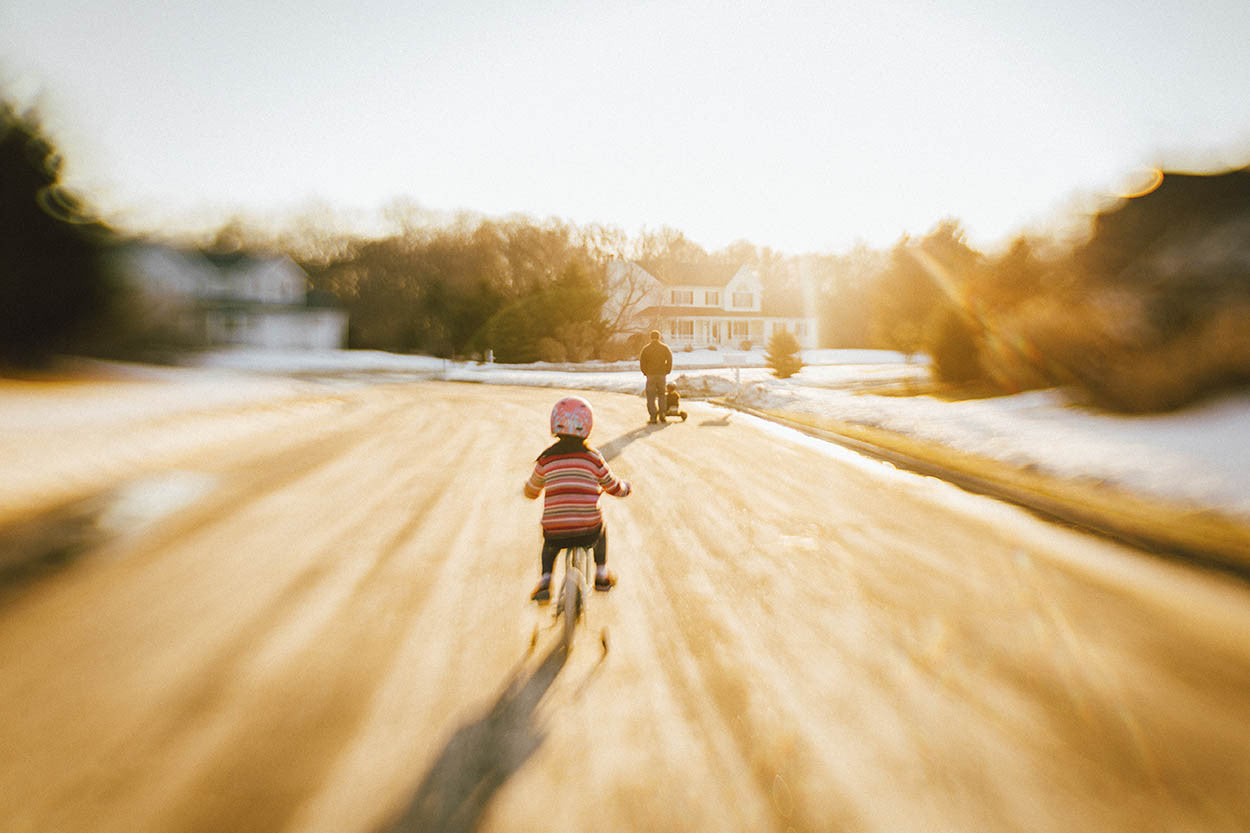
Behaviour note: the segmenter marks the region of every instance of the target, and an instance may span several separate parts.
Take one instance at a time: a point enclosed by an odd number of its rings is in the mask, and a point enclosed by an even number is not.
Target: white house
[[[286,256],[245,253],[208,253],[149,243],[133,243],[122,247],[114,256],[113,267],[132,292],[138,312],[149,332],[172,344],[190,347],[241,345],[274,349],[340,348],[346,346],[347,312],[309,298],[307,274]]]
[[[653,275],[634,262],[614,260],[607,265],[609,297],[604,306],[604,316],[619,331],[627,334],[658,329],[669,344],[676,346],[740,348],[744,343],[762,347],[779,330],[789,330],[804,349],[818,347],[816,319],[778,299],[767,297],[760,276],[753,266],[746,263],[733,272],[702,268],[671,268],[662,276]]]

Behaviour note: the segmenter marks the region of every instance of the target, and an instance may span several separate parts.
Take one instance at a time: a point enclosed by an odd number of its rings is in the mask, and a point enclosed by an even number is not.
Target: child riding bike
[[[679,417],[684,423],[688,416],[687,412],[680,409],[680,395],[674,383],[667,383],[666,396],[667,409],[664,415]]]
[[[604,493],[625,498],[632,491],[629,483],[616,477],[608,467],[601,454],[585,443],[593,426],[593,409],[584,398],[573,396],[560,399],[553,408],[550,419],[551,432],[558,440],[539,455],[532,473],[524,487],[524,496],[534,500],[545,490],[544,509],[541,522],[544,538],[541,554],[541,578],[531,595],[532,600],[543,602],[550,601],[550,585],[555,558],[563,548],[584,545],[593,549],[596,566],[595,590],[608,591],[616,584],[616,576],[606,568],[607,548],[606,528],[598,505],[599,494]]]

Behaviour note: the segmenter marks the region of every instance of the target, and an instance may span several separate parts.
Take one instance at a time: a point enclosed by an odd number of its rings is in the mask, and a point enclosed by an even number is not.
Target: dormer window
[[[671,290],[671,303],[674,305],[693,305],[693,300],[694,294],[693,290]]]
[[[747,292],[734,292],[732,296],[732,303],[735,308],[751,308],[754,304],[754,298],[753,293]]]
[[[719,306],[721,302],[720,299],[720,292],[708,290],[705,294],[705,306]]]

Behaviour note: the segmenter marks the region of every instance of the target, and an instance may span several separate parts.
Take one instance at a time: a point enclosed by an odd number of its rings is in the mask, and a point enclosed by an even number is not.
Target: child
[[[562,399],[553,407],[550,420],[551,433],[559,439],[539,455],[532,474],[524,487],[525,497],[535,499],[546,489],[542,522],[544,542],[541,554],[541,578],[530,597],[541,603],[550,600],[550,584],[555,558],[559,551],[570,546],[593,547],[596,566],[595,590],[608,591],[616,584],[616,576],[606,569],[607,546],[606,531],[598,504],[599,494],[603,492],[619,497],[629,496],[631,484],[617,478],[610,470],[600,453],[585,443],[593,425],[593,410],[585,399],[575,396]]]
[[[679,410],[679,404],[680,398],[675,384],[669,383],[666,390],[667,416],[679,416],[683,422],[687,420],[687,412]]]

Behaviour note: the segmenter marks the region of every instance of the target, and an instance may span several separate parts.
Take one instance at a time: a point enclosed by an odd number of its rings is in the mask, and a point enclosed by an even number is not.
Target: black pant
[[[597,565],[602,566],[606,564],[607,548],[606,526],[602,526],[583,535],[573,537],[545,538],[541,554],[542,574],[552,573],[556,556],[561,550],[571,547],[581,546],[593,548],[594,560]]]

